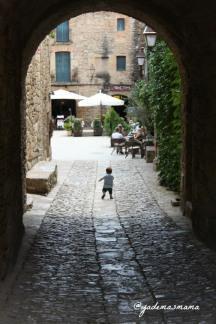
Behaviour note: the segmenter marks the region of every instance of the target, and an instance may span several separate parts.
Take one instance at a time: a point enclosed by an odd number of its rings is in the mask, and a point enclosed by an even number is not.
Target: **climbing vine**
[[[135,90],[136,96],[131,97],[136,101],[138,97],[143,109],[148,117],[146,121],[150,121],[150,128],[154,122],[157,134],[158,156],[158,166],[160,182],[163,185],[173,190],[179,191],[180,185],[181,151],[182,144],[181,139],[181,82],[178,67],[173,54],[167,46],[164,41],[158,41],[155,46],[148,55],[148,69],[149,73],[147,81],[139,81],[135,86]]]
[[[131,97],[129,101],[129,105],[133,107],[132,114],[136,116],[137,120],[144,126],[145,125],[150,132],[153,132],[154,126],[154,113],[153,108],[151,104],[150,98],[151,94],[150,88],[148,83],[143,80],[138,80],[135,84],[132,90]]]

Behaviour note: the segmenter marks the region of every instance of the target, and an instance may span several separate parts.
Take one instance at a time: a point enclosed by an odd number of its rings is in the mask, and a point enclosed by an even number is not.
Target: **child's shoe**
[[[104,199],[105,195],[104,193],[101,198],[102,199]]]
[[[113,199],[112,195],[110,195],[110,199]]]

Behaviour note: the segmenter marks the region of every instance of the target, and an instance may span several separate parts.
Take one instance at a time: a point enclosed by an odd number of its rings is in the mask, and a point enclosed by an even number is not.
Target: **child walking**
[[[114,177],[110,174],[112,174],[112,169],[113,168],[109,167],[107,168],[106,169],[106,175],[100,179],[98,180],[100,181],[104,180],[103,190],[102,188],[102,190],[103,194],[101,198],[104,199],[105,195],[106,195],[106,191],[108,191],[110,195],[110,199],[113,199],[112,194],[113,183]]]

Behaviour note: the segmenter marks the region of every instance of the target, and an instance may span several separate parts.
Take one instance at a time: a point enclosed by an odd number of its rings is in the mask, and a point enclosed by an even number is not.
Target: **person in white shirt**
[[[112,133],[111,138],[114,139],[124,139],[124,138],[123,134],[119,132],[119,128],[117,127],[116,127],[114,132]]]
[[[106,195],[106,191],[108,191],[110,195],[110,199],[113,199],[112,194],[113,183],[114,177],[110,174],[112,174],[112,169],[113,168],[109,167],[107,168],[106,169],[106,175],[100,179],[98,180],[100,181],[104,180],[103,190],[102,188],[102,190],[103,194],[101,198],[104,199],[105,195]]]
[[[125,141],[125,138],[122,133],[121,134],[118,127],[116,127],[115,130],[116,131],[112,133],[111,138],[115,140],[120,140],[117,142],[121,143]],[[122,149],[122,148],[120,145],[118,152],[121,154],[123,154]]]

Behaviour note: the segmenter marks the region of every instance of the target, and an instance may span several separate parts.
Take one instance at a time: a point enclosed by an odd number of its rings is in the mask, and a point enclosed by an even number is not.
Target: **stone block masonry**
[[[26,169],[29,170],[39,161],[50,159],[51,154],[50,147],[50,134],[51,106],[49,95],[51,87],[50,68],[50,41],[48,35],[38,48],[34,56],[28,69],[26,80],[26,98],[25,96],[26,113]]]
[[[38,162],[32,169],[27,172],[26,181],[26,188],[28,193],[38,194],[42,194],[43,195],[48,194],[53,187],[54,187],[57,182],[57,167],[54,163],[48,162]]]
[[[77,117],[82,119],[83,120],[88,123],[92,122],[94,119],[99,118],[100,118],[100,116],[105,114],[107,110],[105,107],[99,108],[101,107],[77,107]]]

